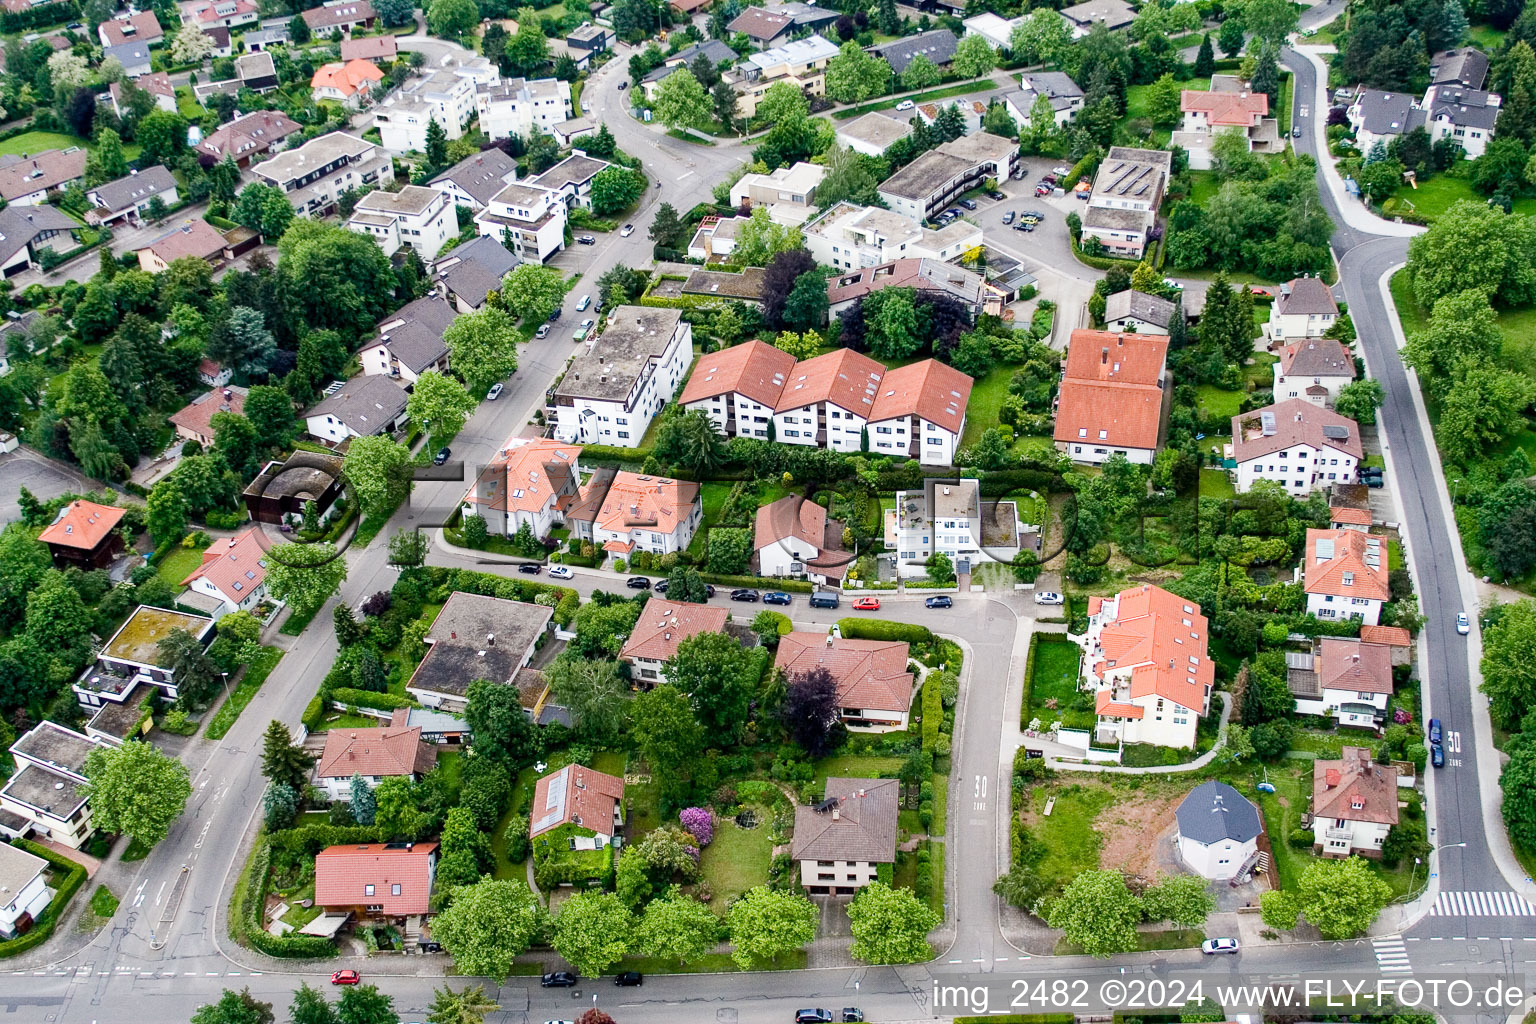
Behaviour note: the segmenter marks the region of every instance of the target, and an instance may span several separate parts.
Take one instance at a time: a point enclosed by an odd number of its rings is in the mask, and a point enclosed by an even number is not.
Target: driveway
[[[68,492],[85,493],[98,488],[102,485],[68,466],[51,459],[25,445],[14,452],[0,456],[0,521],[9,522],[20,518],[19,505],[20,490],[23,486],[41,501],[46,501]]]

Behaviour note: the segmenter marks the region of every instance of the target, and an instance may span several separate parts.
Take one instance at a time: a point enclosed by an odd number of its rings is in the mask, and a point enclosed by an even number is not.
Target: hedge
[[[925,679],[922,691],[922,713],[921,734],[922,748],[927,751],[933,751],[941,732],[944,719],[941,688],[938,682],[936,672],[930,672]]]
[[[268,845],[287,853],[311,856],[330,846],[380,842],[385,838],[377,826],[339,826],[322,823],[316,823],[283,830],[269,834]]]
[[[338,950],[332,940],[314,936],[297,936],[279,937],[271,935],[264,927],[262,917],[269,874],[271,849],[268,842],[263,841],[253,854],[250,872],[244,891],[239,894],[242,904],[239,909],[240,919],[248,945],[264,954],[277,958],[315,959],[334,956]]]
[[[595,465],[604,465],[606,461],[625,463],[642,463],[653,454],[652,449],[642,448],[629,448],[600,445],[587,445],[582,448],[581,458],[583,462]]]
[[[928,645],[934,643],[935,637],[931,630],[924,626],[881,619],[849,618],[838,619],[837,624],[843,637],[851,639],[864,639],[884,641],[906,641],[915,645]]]
[[[301,724],[310,732],[317,732],[323,724],[327,708],[325,703],[321,696],[317,694],[306,707],[301,719]]]
[[[700,578],[707,583],[742,588],[761,588],[801,593],[814,593],[816,588],[811,582],[802,580],[779,579],[700,572]]]
[[[389,711],[417,706],[416,701],[390,693],[367,691],[349,687],[341,687],[333,690],[330,695],[333,703],[384,711]]]
[[[86,881],[86,871],[83,866],[31,841],[17,838],[10,841],[10,845],[44,859],[57,869],[66,872],[64,881],[58,885],[53,898],[36,920],[31,930],[24,935],[0,943],[0,958],[13,957],[36,947],[51,937],[58,920],[75,894]]]

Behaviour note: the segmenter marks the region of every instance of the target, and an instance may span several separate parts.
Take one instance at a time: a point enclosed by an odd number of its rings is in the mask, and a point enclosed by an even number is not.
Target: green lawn
[[[1082,871],[1097,866],[1103,838],[1093,827],[1096,816],[1115,801],[1117,794],[1110,788],[1098,785],[1090,787],[1075,784],[1064,788],[1040,786],[1033,793],[1035,822],[1030,829],[1047,852],[1037,868],[1038,874],[1058,885],[1064,885]],[[1056,797],[1051,816],[1041,817],[1048,795]]]
[[[1238,414],[1244,396],[1242,392],[1225,390],[1209,384],[1200,384],[1196,388],[1201,414],[1215,416],[1225,420]]]
[[[176,89],[176,100],[179,114],[191,121],[199,121],[207,112],[203,106],[196,100],[193,90],[189,87],[184,86]]]
[[[903,758],[846,754],[824,758],[815,765],[815,781],[819,792],[828,777],[870,778],[894,777],[904,762]]]
[[[98,885],[90,900],[90,910],[93,915],[103,918],[109,918],[114,915],[119,905],[119,901],[106,885]]]
[[[1154,87],[1150,84],[1129,86],[1126,92],[1126,106],[1125,119],[1130,120],[1140,118],[1151,119],[1149,101]],[[1180,83],[1180,88],[1194,91],[1209,91],[1210,85],[1209,79],[1195,79]]]
[[[1036,640],[1029,692],[1029,703],[1024,713],[1025,723],[1038,717],[1044,727],[1060,718],[1060,712],[1068,708],[1077,695],[1080,678],[1081,649],[1076,643],[1048,640],[1044,634]],[[1046,707],[1046,702],[1053,699],[1058,703],[1055,709]]]
[[[1444,215],[1453,203],[1464,200],[1482,203],[1485,198],[1472,189],[1469,179],[1448,174],[1440,174],[1418,184],[1416,189],[1408,185],[1402,186],[1393,198],[1404,205],[1411,204],[1411,209],[1420,216],[1433,220]],[[1512,209],[1514,213],[1528,215],[1536,213],[1536,197],[1523,197],[1514,200]]]
[[[1200,470],[1199,489],[1199,496],[1204,497],[1211,497],[1223,499],[1231,499],[1236,497],[1236,490],[1226,470],[1205,468]]]
[[[206,738],[216,740],[222,738],[236,722],[244,707],[248,705],[283,656],[283,651],[276,647],[262,647],[259,656],[248,665],[239,684],[231,693],[229,697],[208,720],[205,733]]]
[[[1474,24],[1469,27],[1466,33],[1466,42],[1477,47],[1487,53],[1493,53],[1501,47],[1507,34],[1506,30],[1500,30],[1485,24]]]
[[[1213,170],[1190,170],[1186,172],[1191,184],[1190,201],[1202,206],[1219,191],[1220,185]]]
[[[189,548],[178,546],[157,563],[157,576],[173,588],[179,588],[183,580],[202,564],[203,549],[199,547]]]
[[[1002,405],[1008,394],[1008,387],[1016,366],[997,366],[974,383],[967,409],[965,430],[961,442],[961,447],[969,447],[979,442],[982,433],[988,428],[998,425],[998,416]]]
[[[46,150],[88,146],[88,141],[76,135],[53,132],[30,131],[0,142],[0,155],[30,156]]]
[[[1173,929],[1138,933],[1138,951],[1153,951],[1192,948],[1200,945],[1206,937],[1203,929]],[[1083,952],[1081,948],[1063,939],[1059,939],[1054,951],[1057,956],[1079,955]]]
[[[721,819],[717,823],[713,841],[702,851],[701,864],[704,879],[712,890],[711,907],[721,913],[734,897],[757,885],[766,884],[772,853],[770,830],[764,821],[751,830],[741,829],[730,819]]]

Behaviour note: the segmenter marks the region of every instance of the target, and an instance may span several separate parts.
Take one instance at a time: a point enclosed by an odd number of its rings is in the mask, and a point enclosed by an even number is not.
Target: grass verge
[[[283,656],[283,652],[274,646],[262,647],[260,654],[246,668],[243,678],[227,699],[209,719],[205,732],[205,737],[212,740],[219,740],[225,736]]]

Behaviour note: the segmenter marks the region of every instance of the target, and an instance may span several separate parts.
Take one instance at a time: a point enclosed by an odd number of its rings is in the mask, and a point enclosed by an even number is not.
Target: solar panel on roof
[[[1324,437],[1335,439],[1347,439],[1349,435],[1347,428],[1339,425],[1325,425],[1322,429]]]

